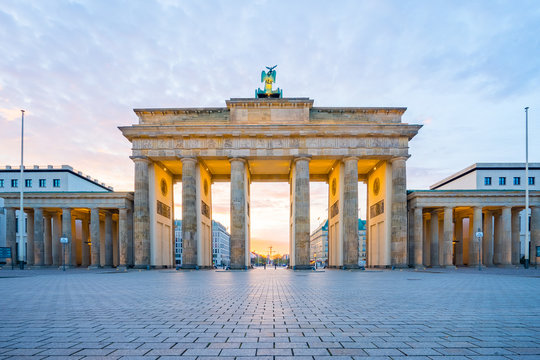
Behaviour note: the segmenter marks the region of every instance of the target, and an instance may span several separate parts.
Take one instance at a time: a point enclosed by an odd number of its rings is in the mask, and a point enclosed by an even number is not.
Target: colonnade
[[[130,210],[126,208],[111,209],[95,208],[86,209],[65,207],[61,208],[34,207],[25,209],[27,225],[26,248],[25,260],[28,266],[60,266],[64,264],[70,267],[78,266],[95,268],[113,266],[126,267],[132,263],[132,251]],[[6,207],[6,234],[7,246],[12,248],[13,259],[16,253],[16,220],[16,207]],[[68,243],[64,246],[59,240],[63,237],[68,238]]]
[[[520,216],[523,206],[479,206],[459,207],[449,206],[425,208],[417,205],[410,208],[410,224],[409,228],[412,253],[410,257],[410,263],[416,267],[428,266],[435,267],[476,266],[480,263],[485,266],[506,266],[519,265],[521,256],[520,231]],[[535,263],[535,248],[540,245],[540,206],[531,206],[531,252],[530,256],[531,262]],[[476,236],[477,231],[484,233],[481,238]]]

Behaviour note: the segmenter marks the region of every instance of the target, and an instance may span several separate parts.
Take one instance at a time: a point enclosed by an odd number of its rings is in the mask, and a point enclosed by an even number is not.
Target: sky
[[[0,166],[20,164],[20,109],[25,109],[25,166],[68,164],[120,190],[133,190],[133,167],[130,145],[117,128],[138,122],[132,108],[222,106],[230,97],[251,97],[260,84],[260,73],[264,66],[277,65],[277,83],[287,97],[308,97],[315,100],[314,106],[407,106],[402,122],[424,125],[410,144],[411,157],[407,162],[407,188],[426,189],[433,183],[476,162],[523,162],[525,157],[525,106],[529,106],[529,161],[540,161],[540,2],[534,0],[434,1],[210,1],[136,0],[50,1],[0,0]],[[252,247],[263,253],[269,244],[284,253],[288,247],[288,185],[253,183],[252,188]],[[327,184],[311,184],[311,228],[324,219],[327,208]],[[213,218],[229,226],[229,184],[213,185]],[[178,184],[175,190],[177,207],[182,204]]]

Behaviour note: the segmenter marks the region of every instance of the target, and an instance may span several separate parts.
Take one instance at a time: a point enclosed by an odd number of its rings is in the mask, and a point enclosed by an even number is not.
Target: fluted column
[[[140,267],[146,267],[150,265],[150,228],[149,205],[149,168],[150,160],[145,157],[131,157],[135,164],[135,184],[134,207],[134,238],[135,266]]]
[[[455,260],[455,265],[458,266],[462,266],[463,264],[463,244],[464,240],[463,235],[463,218],[459,216],[456,215],[455,226],[455,234],[456,244],[455,249],[456,253]]]
[[[512,265],[520,265],[520,209],[512,209],[511,220],[511,261]]]
[[[439,222],[438,215],[439,211],[434,209],[431,213],[430,228],[430,240],[431,245],[430,250],[430,263],[431,267],[435,267],[439,266]]]
[[[11,256],[12,254],[11,260],[12,264],[16,263],[16,245],[17,247],[16,239],[17,233],[16,228],[17,230],[16,220],[17,222],[16,213],[16,208],[6,208],[6,247],[11,247]]]
[[[68,245],[70,247],[71,251],[71,257],[70,262],[73,267],[75,267],[78,265],[77,258],[77,250],[80,244],[78,244],[78,240],[76,224],[76,218],[74,214],[72,212],[71,221],[71,229],[72,239]]]
[[[89,236],[89,224],[88,217],[89,216],[85,215],[82,220],[81,225],[81,267],[88,267],[90,264],[90,256],[88,244]]]
[[[449,267],[453,267],[453,207],[445,207],[444,210],[443,237],[444,236],[443,244],[442,259],[442,266]]]
[[[34,263],[34,212],[30,210],[27,214],[27,260],[26,260],[28,265],[33,265]]]
[[[407,230],[407,205],[406,182],[406,157],[399,157],[391,159],[392,169],[392,191],[391,224],[391,265],[397,267],[406,267],[407,263],[407,248],[406,244]]]
[[[354,157],[348,157],[343,160],[344,164],[344,181],[343,204],[343,229],[344,235],[343,239],[344,245],[344,266],[347,268],[358,268],[359,247],[358,228],[358,158]],[[309,248],[310,242],[309,227],[310,213],[309,192],[309,158],[306,162],[307,180],[307,205],[308,235],[307,243],[308,247],[308,262],[309,260]]]
[[[430,263],[430,256],[431,248],[430,250],[431,245],[430,240],[431,242],[428,221],[428,212],[426,212],[423,216],[423,248],[422,253],[423,251],[423,259],[422,264],[427,267]]]
[[[68,238],[68,243],[63,246],[65,246],[64,255],[65,255],[64,260],[66,266],[72,266],[72,245],[74,241],[72,235],[71,208],[62,208],[62,236]]]
[[[119,246],[119,266],[125,268],[127,267],[128,263],[128,209],[124,208],[119,208],[119,219],[118,224],[119,234],[118,238]]]
[[[231,166],[231,199],[230,197],[231,205],[230,210],[231,220],[230,255],[230,269],[244,269],[250,264],[246,264],[246,253],[250,250],[246,248],[247,242],[247,197],[246,190],[247,186],[246,181],[246,160],[239,158],[229,158]]]
[[[417,207],[413,209],[414,233],[414,266],[418,268],[418,267],[422,268],[423,266],[423,207]]]
[[[182,268],[197,268],[197,243],[198,239],[197,226],[197,183],[196,178],[197,164],[197,160],[193,158],[182,158],[182,246]],[[231,176],[231,191],[233,185]],[[232,210],[231,215],[232,218]]]
[[[470,231],[472,235],[469,240],[469,261],[468,266],[478,266],[479,258],[479,248],[480,244],[479,239],[475,236],[476,232],[481,231],[482,227],[482,207],[475,206],[473,209],[472,232]]]
[[[112,223],[112,214],[110,211],[106,211],[105,214],[105,266],[113,266],[113,246]]]
[[[90,212],[90,225],[91,247],[91,267],[100,267],[100,229],[99,208],[92,208]]]
[[[493,215],[491,211],[486,211],[484,214],[484,222],[483,231],[484,235],[483,240],[483,249],[482,253],[483,263],[484,266],[493,266]],[[519,236],[519,230],[518,233]]]
[[[530,255],[530,262],[537,265],[540,260],[540,257],[536,257],[536,247],[540,245],[540,206],[531,206],[531,229],[530,236],[531,234],[530,240],[532,245]]]
[[[293,163],[294,169],[293,183],[294,189],[293,223],[294,235],[295,258],[294,269],[310,269],[310,223],[309,164],[310,158],[304,157],[295,158]],[[344,246],[347,252],[353,250],[349,248],[354,240],[352,234],[347,234],[351,227],[350,222],[354,211],[350,208],[355,200],[349,199],[348,221],[344,219],[344,226],[349,226],[349,229],[343,229],[344,233]],[[358,267],[357,261],[358,255],[358,241],[356,241],[356,264],[349,263],[349,266]],[[352,166],[349,160],[349,181],[352,181]],[[351,184],[349,196],[352,196],[353,189]],[[347,195],[344,195],[344,207],[346,204]],[[354,252],[349,259],[350,262],[354,256]],[[345,191],[347,191],[346,187],[347,181],[345,179]],[[347,168],[344,175],[347,176]],[[356,223],[356,233],[358,227]],[[346,242],[349,238],[349,243]]]
[[[51,215],[49,214],[45,214],[44,217],[44,257],[45,255],[44,261],[45,266],[49,266],[53,264],[52,248],[52,236]]]
[[[53,232],[52,237],[52,251],[53,265],[58,266],[62,265],[62,258],[63,254],[62,249],[62,245],[60,242],[60,238],[62,235],[62,226],[61,213],[55,212],[52,216],[52,228]]]
[[[35,208],[34,211],[34,261],[35,265],[39,266],[43,266],[45,261],[44,244],[44,229],[43,208]]]
[[[494,235],[493,233],[494,241],[494,251],[493,263],[496,265],[500,265],[502,260],[502,215],[498,212],[494,214]]]
[[[512,242],[511,219],[511,207],[505,206],[502,210],[502,230],[501,253],[501,261],[500,265],[505,266],[510,266],[512,262]]]

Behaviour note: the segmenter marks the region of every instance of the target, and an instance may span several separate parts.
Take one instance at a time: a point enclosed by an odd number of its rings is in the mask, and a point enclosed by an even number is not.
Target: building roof
[[[114,191],[113,187],[109,186],[102,182],[85,174],[80,171],[76,170],[71,166],[67,165],[56,166],[50,165],[44,166],[34,165],[31,167],[24,166],[24,173],[47,172],[67,172],[72,174],[94,184],[95,185],[100,187],[107,191]],[[20,166],[14,166],[6,165],[5,168],[0,168],[0,173],[20,173]]]
[[[472,172],[479,170],[525,170],[525,163],[475,163],[436,183],[430,186],[430,190],[435,190],[440,187],[445,185],[466,175]],[[540,170],[540,163],[529,163],[529,170]]]

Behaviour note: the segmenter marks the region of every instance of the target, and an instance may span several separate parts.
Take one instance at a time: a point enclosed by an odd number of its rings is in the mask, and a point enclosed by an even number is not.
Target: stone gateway
[[[329,267],[358,268],[358,182],[367,183],[367,266],[407,267],[407,215],[406,164],[409,142],[422,126],[402,123],[401,118],[406,108],[313,107],[313,100],[306,98],[264,98],[258,99],[232,98],[221,108],[134,109],[140,123],[119,129],[132,144],[132,158],[135,163],[134,228],[134,258],[136,267],[173,267],[173,183],[182,181],[182,228],[184,268],[212,267],[211,221],[212,215],[211,183],[222,181],[231,182],[231,250],[231,269],[246,269],[250,263],[250,183],[258,181],[288,181],[290,185],[290,266],[294,269],[310,269],[310,214],[309,187],[311,181],[323,181],[329,184],[328,204],[329,234]]]

